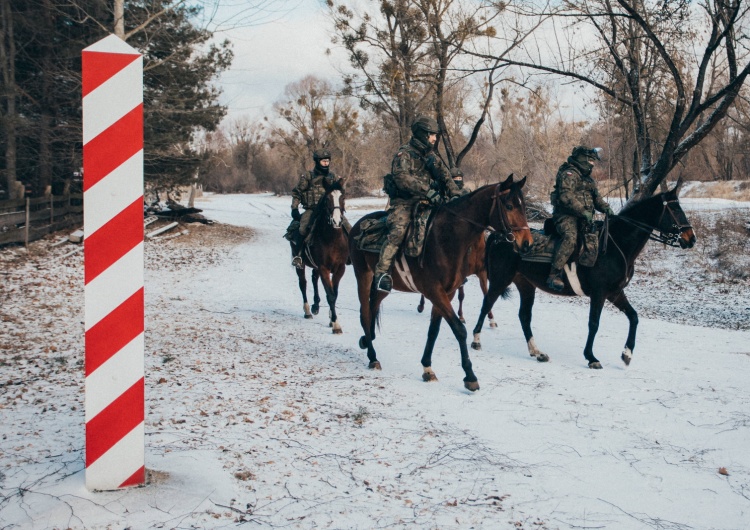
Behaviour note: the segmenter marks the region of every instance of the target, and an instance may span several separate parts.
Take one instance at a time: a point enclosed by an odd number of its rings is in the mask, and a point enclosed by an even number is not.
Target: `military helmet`
[[[585,146],[577,146],[573,148],[571,156],[576,159],[587,159],[589,158],[601,161],[601,153],[604,149],[597,147],[592,149]]]
[[[313,159],[316,163],[317,162],[323,159],[331,159],[331,154],[329,150],[325,149],[317,149],[313,151]]]
[[[439,134],[439,128],[436,120],[428,116],[420,115],[414,121],[411,126],[412,133],[416,136],[420,135],[420,133],[424,134],[425,136],[431,134]]]

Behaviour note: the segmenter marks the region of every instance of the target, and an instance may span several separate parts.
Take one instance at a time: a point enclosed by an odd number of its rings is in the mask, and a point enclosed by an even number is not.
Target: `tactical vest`
[[[308,172],[309,175],[307,188],[301,192],[301,200],[302,206],[306,209],[314,208],[320,200],[325,194],[325,189],[323,186],[323,181],[327,179],[331,183],[335,182],[336,178],[335,174],[331,172],[327,175],[317,175],[313,169]]]

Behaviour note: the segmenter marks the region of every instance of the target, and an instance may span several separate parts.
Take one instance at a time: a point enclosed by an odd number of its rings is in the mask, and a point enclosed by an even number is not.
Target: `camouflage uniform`
[[[297,185],[292,191],[292,202],[291,206],[293,221],[299,221],[299,228],[292,244],[294,258],[292,262],[296,267],[302,267],[301,253],[306,239],[309,235],[311,221],[314,209],[320,200],[326,193],[324,183],[329,186],[340,180],[328,167],[321,165],[320,161],[324,159],[330,160],[331,156],[328,150],[316,150],[312,155],[315,162],[315,168],[301,175]],[[342,222],[347,230],[351,227],[344,217]],[[304,212],[300,215],[297,208],[302,205]]]
[[[388,273],[407,231],[415,205],[421,201],[436,205],[461,194],[445,167],[432,151],[433,147],[428,141],[429,134],[437,134],[437,123],[430,118],[419,117],[412,126],[413,135],[408,144],[402,145],[393,159],[391,175],[396,189],[391,193],[386,224],[388,232],[387,240],[381,250],[379,260],[375,268],[374,285],[381,290],[390,291],[391,279]]]
[[[579,226],[592,221],[595,210],[613,215],[612,209],[599,193],[595,182],[591,176],[593,165],[590,160],[600,160],[598,150],[579,146],[573,149],[573,153],[558,170],[555,187],[550,197],[553,208],[553,218],[556,229],[561,238],[553,259],[548,285],[555,289],[562,289],[561,271],[574,251],[578,241]]]

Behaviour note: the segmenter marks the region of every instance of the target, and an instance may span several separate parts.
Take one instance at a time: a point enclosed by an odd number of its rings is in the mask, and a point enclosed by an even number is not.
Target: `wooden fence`
[[[76,226],[81,228],[83,221],[83,193],[28,199],[23,199],[4,201],[0,201],[0,246],[12,243],[27,243],[41,238],[52,232]]]

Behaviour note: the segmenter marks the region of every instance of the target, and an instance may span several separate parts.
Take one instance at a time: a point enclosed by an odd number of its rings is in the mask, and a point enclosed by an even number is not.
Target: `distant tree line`
[[[211,84],[217,75],[229,66],[232,58],[228,43],[209,44],[212,34],[195,23],[202,6],[171,0],[0,0],[0,169],[5,177],[0,180],[0,189],[6,197],[26,193],[36,196],[67,185],[82,165],[81,70],[81,51],[113,31],[144,55],[144,103],[145,177],[150,186],[167,189],[193,179],[201,162],[200,153],[193,147],[196,133],[215,129],[227,111],[217,101],[219,91]]]
[[[80,50],[113,28],[145,56],[146,178],[151,187],[165,189],[194,181],[217,192],[289,191],[302,171],[311,166],[311,151],[322,146],[332,150],[334,171],[349,178],[349,193],[368,193],[379,188],[397,147],[408,140],[410,124],[419,113],[435,116],[442,130],[439,152],[448,166],[462,168],[472,186],[495,182],[511,173],[530,176],[530,192],[545,199],[557,168],[577,143],[603,147],[607,155],[596,176],[607,181],[606,191],[635,201],[654,192],[668,179],[720,180],[750,178],[750,107],[745,81],[750,70],[750,56],[744,33],[749,17],[743,0],[602,0],[537,2],[476,0],[327,0],[333,46],[349,55],[348,69],[322,77],[309,76],[288,85],[267,117],[235,118],[220,123],[225,113],[212,82],[232,61],[228,43],[209,45],[211,33],[195,25],[201,4],[174,0],[0,0],[1,139],[0,168],[6,175],[0,186],[21,180],[39,193],[80,166]]]
[[[669,178],[717,180],[750,178],[750,108],[744,83],[750,70],[747,44],[742,32],[748,23],[747,7],[739,0],[710,0],[696,4],[683,0],[598,0],[582,2],[509,2],[450,0],[390,0],[355,2],[327,0],[334,34],[332,44],[348,52],[351,68],[336,83],[311,76],[289,85],[271,115],[259,120],[233,120],[205,139],[204,150],[215,159],[201,170],[201,181],[215,191],[289,190],[300,171],[309,166],[312,149],[323,146],[333,149],[335,170],[348,176],[356,191],[377,190],[398,145],[408,140],[410,123],[421,112],[435,116],[442,129],[440,152],[449,166],[460,166],[475,185],[496,181],[510,173],[530,176],[531,192],[545,199],[556,171],[573,146],[582,143],[604,147],[607,157],[596,173],[611,186],[606,190],[627,199],[650,195]]]

